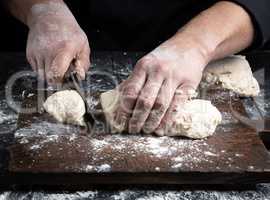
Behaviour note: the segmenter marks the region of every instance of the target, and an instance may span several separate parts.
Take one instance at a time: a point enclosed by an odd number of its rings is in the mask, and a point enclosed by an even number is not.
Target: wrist
[[[192,49],[193,53],[202,59],[206,66],[212,59],[213,61],[213,56],[215,51],[217,47],[215,40],[206,40],[208,39],[197,34],[187,33],[179,31],[174,37],[176,38],[176,43],[179,43],[179,46],[181,46],[183,42],[184,43],[186,44],[188,48]]]
[[[212,60],[212,53],[214,48],[210,46],[207,46],[206,44],[196,37],[194,37],[190,34],[186,35],[178,32],[178,33],[158,47],[157,49],[167,49],[167,50],[167,54],[174,55],[180,59],[187,59],[192,60],[193,64],[201,68],[201,70],[204,70],[205,66]],[[169,48],[170,51],[168,51]]]
[[[47,18],[51,16],[52,17],[59,15],[69,14],[71,13],[64,2],[62,1],[64,0],[48,0],[44,1],[40,0],[42,1],[35,1],[35,3],[33,3],[29,9],[28,15],[26,17],[26,25],[30,28],[35,24],[36,24]]]

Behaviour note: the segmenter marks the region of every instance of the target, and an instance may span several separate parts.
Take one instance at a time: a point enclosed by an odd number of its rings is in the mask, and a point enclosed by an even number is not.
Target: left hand
[[[116,123],[122,124],[121,123],[128,120],[129,133],[137,133],[142,130],[147,133],[153,132],[159,129],[171,122],[170,117],[176,105],[184,101],[188,98],[188,94],[191,90],[195,91],[201,80],[203,70],[207,63],[207,59],[203,55],[196,47],[196,43],[184,41],[183,42],[175,41],[172,39],[167,41],[150,53],[139,60],[136,65],[133,72],[128,79],[121,84],[119,88],[121,96],[120,105],[116,115]],[[182,94],[180,99],[178,94]]]

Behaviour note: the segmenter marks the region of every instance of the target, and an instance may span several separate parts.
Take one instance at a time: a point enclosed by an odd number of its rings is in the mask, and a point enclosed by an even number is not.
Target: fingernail
[[[128,132],[132,134],[138,133],[140,131],[137,124],[135,124],[131,122],[130,124],[129,122],[129,131]]]
[[[116,126],[120,129],[122,130],[127,129],[127,118],[126,117],[122,115],[123,116],[119,116],[121,117],[115,119],[115,126]]]
[[[163,129],[158,129],[155,131],[156,135],[157,135],[161,137],[165,135],[165,133]]]
[[[132,134],[134,134],[138,132],[135,127],[136,126],[129,126],[129,131],[128,132]]]
[[[153,127],[149,125],[145,124],[147,125],[144,125],[143,130],[143,132],[149,134],[153,132]]]

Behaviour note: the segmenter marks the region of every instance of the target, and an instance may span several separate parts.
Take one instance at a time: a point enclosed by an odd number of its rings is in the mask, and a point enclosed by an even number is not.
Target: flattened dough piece
[[[62,123],[74,124],[75,125],[85,126],[85,123],[83,117],[86,111],[84,102],[80,95],[75,91],[73,90],[63,90],[65,91],[60,91],[53,94],[49,97],[48,97],[43,106],[46,111],[51,115],[58,121]]]
[[[157,134],[161,136],[165,135],[170,136],[185,136],[198,139],[207,137],[213,134],[215,130],[217,125],[221,122],[222,118],[220,113],[216,107],[212,105],[210,101],[202,100],[190,100],[183,105],[179,106],[173,116],[173,122],[171,127],[165,127],[165,129],[158,132]],[[113,133],[118,132],[122,132],[127,129],[127,122],[117,125],[114,120],[115,111],[119,105],[119,95],[117,90],[111,90],[102,94],[101,95],[101,104],[106,117],[107,122],[110,124]]]
[[[222,116],[218,109],[213,105],[212,105],[210,101],[198,99],[194,99],[186,102],[184,105],[178,106],[173,114],[172,125],[169,127],[164,127],[164,129],[157,132],[156,133],[161,136],[165,135],[170,136],[185,136],[190,138],[199,139],[205,138],[210,136],[214,133],[217,126],[222,120]]]
[[[206,68],[204,72],[203,77],[201,84],[202,87],[206,87],[217,84],[220,84],[222,88],[228,89],[242,96],[257,96],[260,90],[259,85],[257,81],[254,77],[252,73],[251,68],[248,62],[244,56],[229,56],[229,57],[210,63]]]

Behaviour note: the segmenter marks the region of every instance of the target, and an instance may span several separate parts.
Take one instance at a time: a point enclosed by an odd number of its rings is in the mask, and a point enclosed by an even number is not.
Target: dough
[[[170,136],[185,136],[191,138],[198,139],[205,138],[212,135],[214,133],[217,126],[222,120],[222,116],[216,107],[212,105],[210,101],[204,100],[197,99],[188,101],[184,104],[178,107],[173,114],[172,124],[170,127],[166,127],[162,130],[158,130],[157,134],[161,136],[165,135]]]
[[[60,91],[53,94],[46,100],[43,106],[46,111],[51,115],[58,121],[62,123],[67,123],[76,125],[85,126],[85,123],[83,117],[86,111],[84,102],[80,95],[75,91],[73,90],[63,90],[65,91]]]
[[[244,56],[229,56],[229,57],[210,63],[206,68],[204,72],[202,81],[200,85],[203,87],[207,87],[215,85],[220,84],[222,88],[228,89],[242,96],[257,96],[260,90],[259,85],[257,81],[253,76],[250,66],[248,62]]]
[[[100,99],[102,108],[106,118],[106,120],[109,124],[111,129],[111,133],[122,132],[125,130],[127,130],[127,122],[123,121],[123,123],[122,124],[118,124],[114,121],[116,109],[118,108],[119,104],[119,94],[118,90],[114,89],[116,90],[110,90],[101,94]]]
[[[217,125],[221,122],[222,118],[220,113],[217,108],[212,105],[210,101],[202,100],[191,100],[183,105],[179,106],[174,114],[172,126],[170,127],[166,127],[166,130],[160,131],[156,133],[161,136],[165,135],[172,136],[186,136],[192,138],[204,138],[209,136],[213,134]],[[118,132],[122,132],[127,129],[127,122],[123,122],[122,124],[118,125],[114,122],[114,115],[116,110],[119,105],[119,95],[117,90],[111,90],[102,94],[101,95],[101,104],[106,117],[107,122],[110,124],[113,133]]]

